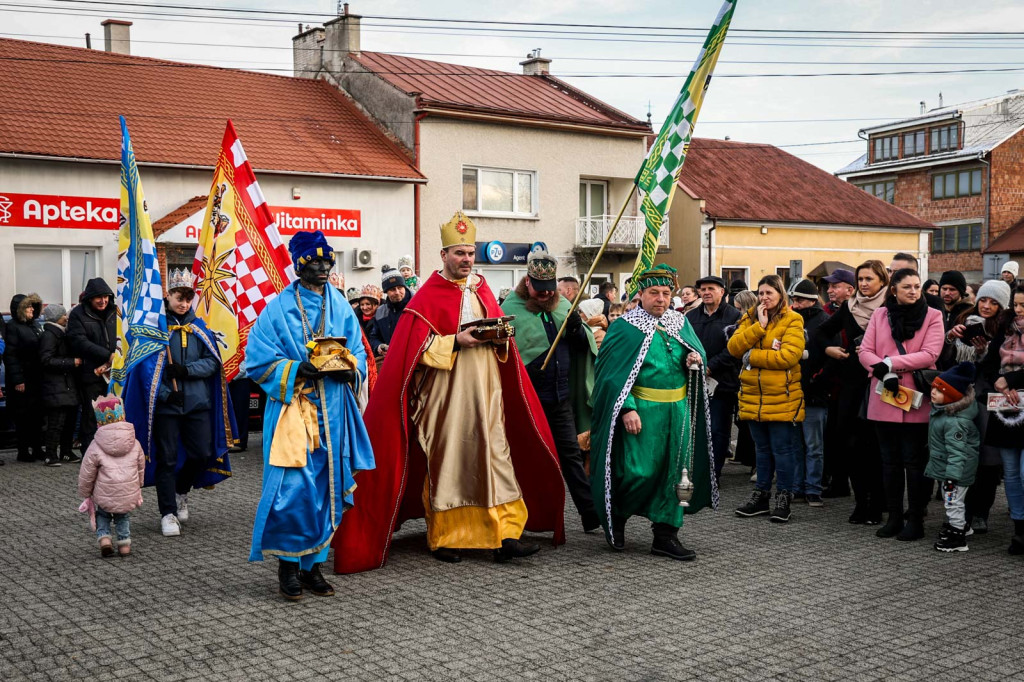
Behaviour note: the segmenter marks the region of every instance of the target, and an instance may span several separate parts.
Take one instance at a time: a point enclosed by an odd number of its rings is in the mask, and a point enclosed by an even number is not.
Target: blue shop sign
[[[526,264],[528,255],[539,243],[505,243],[498,241],[478,242],[474,245],[479,255],[478,262],[489,264]]]

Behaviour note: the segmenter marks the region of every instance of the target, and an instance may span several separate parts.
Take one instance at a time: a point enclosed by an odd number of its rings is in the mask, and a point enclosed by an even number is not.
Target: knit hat
[[[296,274],[313,258],[326,258],[333,264],[335,260],[334,250],[328,243],[322,231],[317,230],[313,232],[297,232],[290,240],[288,246],[292,259]]]
[[[398,263],[398,267],[399,271],[406,268],[413,270],[413,260],[411,255],[404,255],[399,258]]]
[[[975,300],[979,300],[984,297],[990,298],[996,302],[1005,310],[1010,307],[1011,291],[1010,287],[1004,280],[990,280],[983,283],[977,290]]]
[[[952,286],[957,289],[962,296],[966,293],[967,283],[964,275],[960,271],[951,270],[943,273],[939,281],[940,288],[946,285]]]
[[[1003,264],[1001,268],[1001,272],[1011,272],[1016,280],[1019,275],[1019,264],[1015,261],[1010,260]]]
[[[384,265],[382,268],[382,288],[384,292],[386,292],[393,288],[406,285],[405,279],[398,270],[388,265]]]
[[[67,314],[67,312],[63,305],[52,303],[46,306],[42,313],[43,322],[50,322],[55,323]]]
[[[818,290],[814,283],[807,279],[799,279],[791,289],[790,296],[808,299],[820,300]]]
[[[932,383],[933,387],[953,402],[961,400],[976,378],[975,364],[968,362],[962,362],[937,376]]]
[[[636,280],[637,291],[641,291],[654,286],[668,286],[674,290],[678,285],[677,270],[674,268],[665,264],[658,264],[640,273]]]
[[[731,282],[729,289],[732,294],[741,291],[748,290],[747,284],[744,280],[740,279],[736,279]]]

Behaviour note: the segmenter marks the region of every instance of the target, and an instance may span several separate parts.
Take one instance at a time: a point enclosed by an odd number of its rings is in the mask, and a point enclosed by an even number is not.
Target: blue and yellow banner
[[[122,135],[121,152],[121,177],[117,287],[116,292],[118,341],[111,372],[111,391],[118,395],[122,393],[128,373],[143,361],[167,348],[169,338],[164,309],[162,283],[151,223],[126,122],[122,115],[120,122]]]

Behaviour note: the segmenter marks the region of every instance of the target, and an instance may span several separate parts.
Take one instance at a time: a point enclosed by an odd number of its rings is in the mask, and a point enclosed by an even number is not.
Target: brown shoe
[[[114,550],[110,536],[104,536],[99,539],[99,545],[102,557],[106,558],[111,556],[114,554]]]

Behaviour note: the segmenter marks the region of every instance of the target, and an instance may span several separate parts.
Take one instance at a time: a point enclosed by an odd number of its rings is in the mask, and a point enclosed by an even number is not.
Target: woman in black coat
[[[82,410],[82,417],[79,438],[83,454],[94,437],[97,427],[91,403],[98,397],[107,393],[107,382],[102,375],[103,369],[109,367],[117,343],[116,314],[113,292],[101,277],[89,280],[80,298],[80,304],[70,312],[67,327],[67,339],[71,353],[83,360],[77,371],[78,377],[79,403]]]
[[[18,455],[17,460],[23,462],[31,462],[42,458],[42,427],[41,392],[42,370],[38,353],[39,336],[41,332],[39,321],[42,305],[40,297],[35,294],[18,294],[11,299],[11,312],[12,318],[6,327],[5,336],[6,346],[4,352],[6,392],[12,420],[15,425]]]
[[[43,314],[44,324],[39,343],[39,355],[43,371],[41,400],[46,416],[45,446],[46,454],[44,461],[45,466],[59,466],[62,461],[70,463],[81,462],[81,457],[73,454],[72,447],[78,412],[79,400],[76,378],[76,368],[82,364],[81,359],[73,357],[68,350],[65,333],[68,316],[64,307],[56,304],[49,304]]]

